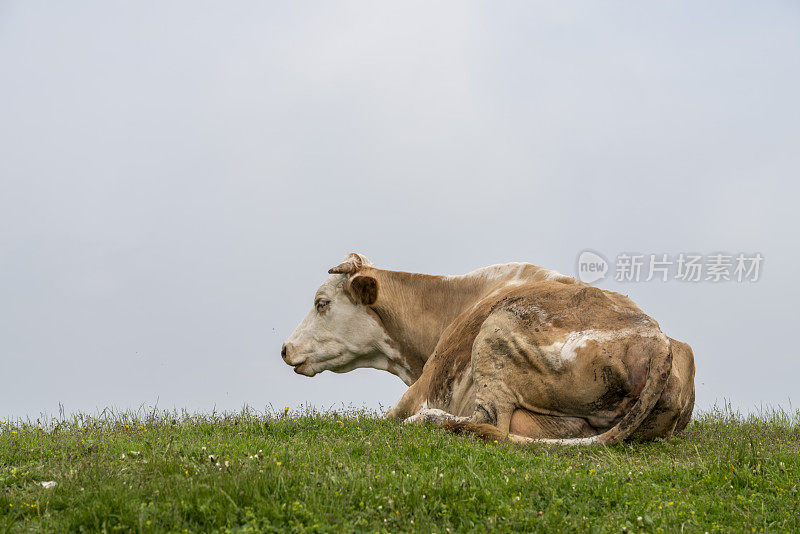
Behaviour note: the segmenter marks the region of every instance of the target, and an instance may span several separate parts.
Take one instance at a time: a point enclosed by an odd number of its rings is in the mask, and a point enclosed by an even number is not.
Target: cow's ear
[[[378,283],[375,277],[364,275],[358,275],[353,277],[349,281],[349,288],[356,301],[367,306],[372,305],[377,301],[378,293]]]
[[[351,275],[357,273],[362,267],[369,266],[373,266],[372,262],[363,255],[356,253],[352,253],[345,257],[342,263],[328,270],[328,274],[344,274]]]

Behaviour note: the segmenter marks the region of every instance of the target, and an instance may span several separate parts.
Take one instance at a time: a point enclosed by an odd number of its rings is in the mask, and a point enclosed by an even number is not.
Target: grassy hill
[[[385,421],[375,414],[358,411],[261,414],[246,410],[237,414],[194,416],[173,413],[109,414],[36,424],[4,421],[0,426],[0,531],[183,531],[198,532],[321,531],[487,531],[496,529],[530,531],[800,531],[800,413],[771,412],[746,419],[721,410],[698,417],[681,436],[662,442],[629,444],[607,448],[523,447],[453,436],[438,429]],[[57,485],[46,489],[41,483],[53,481]]]

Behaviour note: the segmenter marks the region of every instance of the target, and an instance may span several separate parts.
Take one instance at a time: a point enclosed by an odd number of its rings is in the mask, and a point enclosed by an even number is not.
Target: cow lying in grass
[[[433,421],[454,432],[473,432],[486,439],[506,439],[516,442],[550,442],[566,444],[615,443],[630,438],[644,440],[667,437],[688,425],[694,404],[694,361],[690,346],[663,335],[658,324],[624,295],[599,289],[553,271],[522,262],[485,267],[461,276],[434,276],[376,269],[363,255],[351,254],[339,265],[329,270],[332,275],[317,291],[311,311],[282,347],[282,358],[298,373],[309,377],[326,370],[345,372],[362,367],[382,369],[397,375],[410,387],[388,416],[415,421]]]

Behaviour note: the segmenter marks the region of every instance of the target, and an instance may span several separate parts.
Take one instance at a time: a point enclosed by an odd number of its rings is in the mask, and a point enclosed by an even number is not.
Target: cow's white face
[[[295,372],[309,377],[323,371],[346,372],[359,367],[375,367],[375,359],[380,359],[389,340],[376,315],[368,306],[377,299],[377,284],[374,278],[358,275],[349,279],[345,274],[336,274],[328,279],[317,291],[312,309],[283,345],[282,356],[285,362],[294,367]]]

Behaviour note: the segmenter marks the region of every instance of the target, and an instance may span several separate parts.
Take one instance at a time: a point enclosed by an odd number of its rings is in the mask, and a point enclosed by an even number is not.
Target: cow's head
[[[369,308],[378,299],[378,283],[375,277],[359,271],[372,265],[365,257],[355,253],[347,256],[343,263],[328,270],[333,275],[321,285],[315,295],[312,309],[283,345],[281,355],[285,362],[294,367],[295,372],[309,377],[326,370],[337,372],[346,372],[359,367],[376,367],[376,361],[386,361],[385,355],[387,344],[391,342],[374,311]]]

